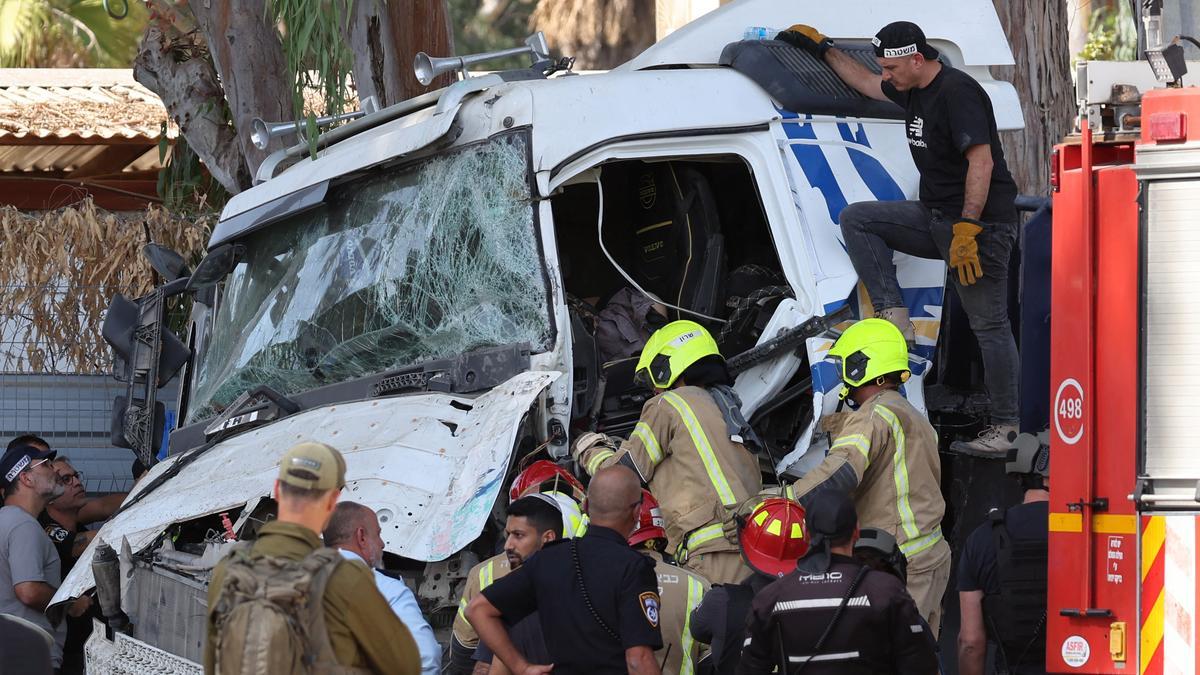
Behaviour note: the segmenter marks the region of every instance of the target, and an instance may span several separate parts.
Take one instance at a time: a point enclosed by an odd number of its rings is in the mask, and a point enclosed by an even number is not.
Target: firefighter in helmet
[[[1020,434],[1009,453],[1005,471],[1018,478],[1024,491],[1022,503],[1007,509],[996,509],[968,538],[962,550],[958,568],[958,584],[961,618],[958,646],[958,661],[961,674],[984,674],[988,637],[996,642],[997,671],[1019,675],[1045,672],[1045,643],[1049,502],[1048,478],[1049,474],[1048,433],[1038,435]]]
[[[710,587],[709,582],[700,575],[676,565],[665,552],[667,539],[659,504],[651,492],[643,489],[637,529],[628,537],[629,545],[654,561],[661,602],[659,622],[664,646],[654,654],[660,664],[663,675],[675,675],[681,673],[697,673],[703,644],[693,638],[687,627],[689,613],[698,606]]]
[[[561,513],[563,529],[561,536],[567,538],[581,535],[587,525],[579,504],[585,492],[581,483],[566,469],[550,461],[540,460],[533,463],[514,478],[509,494],[510,503],[531,495],[542,495],[550,498]],[[473,670],[475,653],[479,645],[478,635],[466,618],[465,611],[471,599],[481,591],[516,568],[522,561],[504,550],[496,555],[475,565],[468,573],[466,583],[452,628],[450,673],[468,674]]]
[[[657,393],[643,405],[641,416],[629,439],[621,443],[603,434],[585,433],[575,442],[572,455],[590,475],[606,466],[619,463],[632,468],[652,492],[660,497],[669,549],[681,565],[697,572],[713,583],[738,583],[749,573],[742,560],[736,543],[725,537],[722,526],[739,504],[762,489],[757,456],[747,446],[755,447],[759,442],[740,412],[740,402],[731,386],[733,382],[714,339],[705,328],[692,321],[673,321],[654,333],[645,344],[634,377]]]
[[[909,376],[908,350],[898,327],[884,319],[869,318],[851,325],[834,344],[827,356],[835,363],[845,386],[840,395],[854,410],[826,415],[821,424],[831,437],[830,450],[822,463],[791,486],[791,495],[808,508],[813,497],[831,488],[852,494],[862,525],[881,529],[893,535],[908,561],[907,588],[936,637],[941,617],[941,600],[950,575],[951,553],[939,527],[946,507],[940,489],[941,472],[936,433],[925,417],[898,391]]]
[[[799,504],[788,499],[774,497],[762,500],[746,518],[740,520],[740,544],[744,560],[754,572],[739,584],[715,585],[691,616],[690,631],[694,638],[711,646],[711,671],[717,675],[733,675],[737,670],[745,637],[745,631],[753,598],[768,585],[796,569],[796,563],[809,549],[804,527],[805,511]]]

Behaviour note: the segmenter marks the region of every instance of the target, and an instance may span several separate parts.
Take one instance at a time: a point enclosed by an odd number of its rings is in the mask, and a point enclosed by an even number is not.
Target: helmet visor
[[[634,383],[649,390],[669,388],[669,383],[673,381],[670,361],[670,357],[660,353],[652,359],[648,367],[637,371],[634,376]]]

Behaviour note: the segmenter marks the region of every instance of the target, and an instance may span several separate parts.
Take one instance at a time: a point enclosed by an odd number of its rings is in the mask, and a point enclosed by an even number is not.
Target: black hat
[[[0,461],[0,488],[7,488],[16,478],[20,473],[28,468],[32,462],[44,459],[53,459],[56,455],[56,450],[42,450],[30,445],[19,445],[6,451]]]
[[[878,32],[872,42],[875,48],[875,56],[880,58],[903,57],[918,53],[922,54],[927,60],[934,60],[938,58],[939,52],[928,44],[922,29],[914,23],[906,21],[897,21],[887,25]]]
[[[819,492],[807,507],[806,520],[806,527],[810,540],[810,547],[805,556],[798,561],[797,567],[802,573],[815,574],[826,571],[829,567],[831,542],[848,539],[853,533],[858,523],[858,517],[854,503],[849,494],[840,490],[827,489]]]

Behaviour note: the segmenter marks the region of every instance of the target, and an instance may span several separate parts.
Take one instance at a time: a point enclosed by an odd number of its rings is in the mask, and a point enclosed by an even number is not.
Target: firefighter
[[[657,393],[644,404],[640,418],[629,439],[618,446],[616,441],[602,434],[586,433],[577,440],[572,454],[589,475],[608,465],[622,464],[634,470],[653,493],[660,497],[669,547],[679,564],[695,571],[714,583],[738,583],[751,571],[743,564],[737,545],[726,537],[721,527],[741,502],[760,491],[761,478],[756,455],[746,446],[757,447],[758,440],[740,412],[740,402],[731,387],[732,380],[714,339],[705,328],[691,321],[675,321],[654,332],[644,348],[635,370],[637,380]]]
[[[1049,501],[1047,481],[1049,470],[1048,448],[1044,440],[1030,434],[1022,434],[1010,454],[1005,470],[1018,477],[1024,489],[1023,503],[1007,509],[995,509],[989,515],[989,521],[982,524],[967,539],[959,560],[958,583],[961,619],[958,647],[959,672],[965,675],[984,674],[988,636],[996,643],[997,672],[1017,674],[1045,672],[1045,642]]]
[[[991,424],[974,441],[953,443],[950,449],[968,454],[1003,458],[1018,433],[1018,353],[1008,316],[1008,264],[1017,236],[1016,187],[1005,162],[991,101],[979,83],[969,75],[942,63],[918,25],[901,20],[884,26],[872,41],[882,75],[872,72],[811,26],[795,25],[777,37],[807,51],[830,66],[839,77],[865,97],[892,101],[905,109],[905,129],[911,154],[920,174],[919,200],[850,203],[838,217],[849,256],[879,316],[895,323],[911,343],[916,337],[897,281],[893,250],[924,258],[945,260],[952,269],[950,277],[978,340],[984,364],[984,378],[991,402]]]
[[[823,490],[807,509],[805,526],[810,546],[793,571],[769,585],[754,598],[747,626],[747,637],[737,671],[738,675],[762,675],[803,671],[807,675],[845,675],[885,673],[935,673],[939,669],[931,638],[903,584],[893,575],[871,569],[851,558],[858,533],[858,520],[853,499],[843,491]]]
[[[690,632],[695,639],[710,645],[712,670],[717,675],[733,675],[738,667],[745,636],[745,630],[753,598],[768,585],[796,569],[796,563],[807,551],[808,545],[804,530],[804,508],[790,500],[776,497],[763,500],[741,524],[740,543],[743,557],[754,573],[738,584],[716,585],[705,595],[701,604],[691,615]]]
[[[524,561],[520,556],[512,557],[504,550],[496,555],[475,565],[468,573],[464,590],[459,602],[459,608],[452,627],[450,673],[470,673],[474,667],[473,656],[479,646],[478,636],[466,617],[465,611],[471,599],[482,590],[509,573]],[[585,493],[582,485],[567,469],[545,460],[541,460],[531,464],[514,478],[509,492],[510,502],[546,490],[554,493],[556,504],[562,512],[563,536],[579,536],[583,529],[583,517],[577,502],[572,509],[570,502],[581,501]]]
[[[665,553],[667,540],[659,504],[651,492],[643,488],[638,527],[629,537],[629,544],[654,562],[661,602],[660,625],[664,646],[654,654],[661,666],[663,675],[695,673],[701,658],[702,643],[694,639],[687,627],[690,614],[700,603],[710,588],[709,582],[698,574],[674,564]]]
[[[908,561],[908,589],[936,637],[941,619],[941,600],[950,575],[951,553],[939,526],[946,508],[940,489],[941,472],[936,433],[925,417],[897,390],[909,376],[908,353],[902,333],[891,322],[871,317],[851,325],[829,350],[828,357],[835,362],[845,386],[839,396],[856,410],[826,416],[821,425],[831,433],[830,451],[821,464],[791,486],[791,495],[807,508],[815,497],[829,488],[852,493],[863,524],[893,534]]]

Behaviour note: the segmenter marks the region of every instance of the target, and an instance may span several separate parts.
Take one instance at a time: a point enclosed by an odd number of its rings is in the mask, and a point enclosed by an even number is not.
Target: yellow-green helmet
[[[718,346],[709,332],[702,326],[692,321],[680,320],[668,324],[651,335],[643,349],[635,371],[635,380],[647,387],[666,389],[691,365],[702,358],[713,355],[720,356]]]
[[[877,318],[867,318],[852,325],[839,337],[826,356],[838,365],[841,377],[848,387],[858,387],[888,373],[903,372],[902,379],[907,379],[909,368],[907,344],[900,330],[889,321]]]

